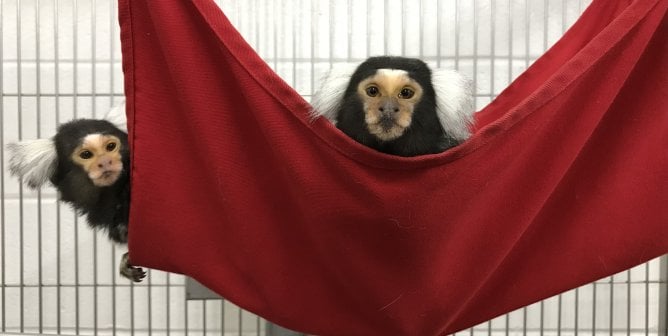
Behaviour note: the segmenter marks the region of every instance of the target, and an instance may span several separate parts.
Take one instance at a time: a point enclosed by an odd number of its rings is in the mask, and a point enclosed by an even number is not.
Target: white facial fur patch
[[[396,69],[390,69],[385,68],[381,69],[377,69],[376,74],[377,74],[388,77],[389,78],[396,78],[397,80],[402,79],[408,76],[408,72],[404,70]]]
[[[83,147],[94,147],[96,148],[102,146],[103,142],[104,142],[103,135],[99,134],[88,134],[90,135],[86,135],[83,139]]]

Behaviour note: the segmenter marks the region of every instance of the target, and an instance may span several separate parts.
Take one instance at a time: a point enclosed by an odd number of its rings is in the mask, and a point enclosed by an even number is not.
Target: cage
[[[152,271],[142,284],[133,284],[117,275],[116,268],[123,248],[111,245],[103,235],[91,231],[69,208],[58,203],[56,191],[49,187],[37,191],[29,190],[8,174],[5,144],[17,140],[52,136],[58,124],[77,117],[99,117],[124,96],[115,0],[1,0],[0,5],[0,58],[2,62],[0,108],[0,152],[0,219],[0,331],[4,333],[40,334],[163,335],[199,334],[242,335],[298,335],[244,311],[180,275]],[[227,1],[216,1],[249,42],[275,71],[309,100],[324,73],[334,64],[359,62],[371,55],[391,54],[422,58],[433,67],[447,67],[459,70],[474,80],[477,109],[484,106],[560,37],[586,7],[587,1],[451,0],[368,0],[364,1],[280,0]],[[461,334],[568,335],[620,334],[666,335],[668,262],[665,257],[489,321]]]

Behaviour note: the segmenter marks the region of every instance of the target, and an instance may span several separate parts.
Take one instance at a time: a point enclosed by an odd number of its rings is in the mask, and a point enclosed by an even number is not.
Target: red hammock
[[[441,154],[410,158],[391,157],[356,144],[323,119],[309,122],[309,105],[273,72],[247,44],[211,0],[175,1],[119,1],[128,119],[133,153],[130,245],[131,259],[142,266],[190,275],[243,308],[290,328],[322,335],[438,335],[458,331],[517,308],[623,270],[668,252],[668,25],[666,0],[596,0],[559,42],[478,115],[475,133],[465,144]]]

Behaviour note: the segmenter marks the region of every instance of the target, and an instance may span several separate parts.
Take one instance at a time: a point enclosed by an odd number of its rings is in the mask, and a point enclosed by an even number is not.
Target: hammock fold
[[[132,195],[129,243],[130,256],[134,264],[189,275],[236,304],[288,328],[319,335],[441,335],[461,330],[515,309],[631,267],[668,252],[668,0],[595,0],[564,37],[477,115],[473,138],[445,153],[409,158],[381,154],[352,141],[323,118],[310,122],[308,104],[269,68],[243,39],[212,0],[173,1],[119,0],[122,46],[129,133],[132,151]]]

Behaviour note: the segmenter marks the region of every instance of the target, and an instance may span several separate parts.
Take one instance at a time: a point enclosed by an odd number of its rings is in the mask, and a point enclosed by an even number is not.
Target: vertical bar
[[[111,287],[111,294],[112,300],[111,304],[112,322],[112,336],[116,336],[117,332],[116,295],[117,284],[116,283],[117,266],[116,255],[116,248],[115,244],[111,244],[110,248],[111,248],[112,261],[111,266],[111,276],[112,280]],[[114,39],[110,39],[110,106],[114,106],[114,68],[115,62],[114,58],[115,52],[115,48]],[[115,32],[116,25],[114,20],[110,20],[110,32]],[[116,1],[111,1],[113,12],[117,14]]]
[[[207,328],[206,309],[207,309],[206,304],[206,300],[201,300],[202,304],[202,323],[203,335],[206,336],[207,332]]]
[[[563,295],[559,294],[558,299],[557,322],[557,336],[561,336],[562,332],[562,296]]]
[[[595,335],[596,331],[596,316],[597,304],[596,300],[597,294],[597,285],[595,281],[592,286],[593,286],[592,310],[592,335]]]
[[[170,295],[171,291],[170,274],[166,272],[166,322],[165,320],[166,326],[166,336],[170,336],[171,332],[171,328],[169,323],[171,316],[171,297]]]
[[[610,282],[609,280],[610,285],[609,294],[610,299],[609,310],[609,336],[613,336],[614,322],[613,324],[614,312],[614,276],[610,276]]]
[[[258,19],[260,11],[260,7],[258,3],[258,0],[254,0],[256,1],[253,1],[253,6],[255,9],[256,17],[254,18],[255,24],[255,43],[256,49],[260,54],[261,47],[260,30],[259,19]]]
[[[243,312],[241,308],[239,308],[238,315],[238,336],[243,336],[242,330],[243,324],[242,316]]]
[[[649,300],[650,284],[649,280],[650,276],[650,266],[649,262],[645,264],[645,278],[644,282],[645,286],[645,319],[644,323],[645,335],[648,336],[649,334]]]
[[[525,0],[525,69],[529,67],[530,59],[530,13],[529,0]]]
[[[527,316],[528,314],[527,309],[525,306],[522,310],[523,316],[523,324],[522,335],[525,336],[527,335],[527,320],[528,322]]]
[[[566,8],[567,4],[566,2],[562,2],[562,35],[564,34],[567,28],[567,21]]]
[[[278,15],[273,15],[273,22],[272,20],[273,25],[273,29],[274,51],[274,71],[279,72],[278,67],[278,56],[279,58],[278,49],[278,29],[279,31],[278,22]],[[276,6],[277,1],[273,1],[272,3],[273,7],[272,13],[277,13],[278,11],[277,4]],[[331,48],[331,43],[330,46]]]
[[[7,237],[5,227],[5,188],[4,173],[0,173],[0,243],[1,247],[0,268],[0,278],[1,312],[0,319],[1,326],[0,331],[6,332],[6,292],[5,288],[6,284],[5,276],[6,272],[6,248],[5,237]],[[3,44],[0,40],[0,122],[4,123],[4,63],[5,65]],[[5,172],[4,161],[4,126],[0,126],[0,172]],[[0,2],[0,38],[4,39],[4,6]]]
[[[112,282],[111,286],[112,292],[111,297],[112,295],[112,309],[111,307],[112,313],[112,336],[116,336],[117,332],[116,323],[117,323],[116,302],[116,293],[117,295],[116,288],[117,287],[116,280],[116,275],[118,271],[116,267],[118,264],[116,260],[116,247],[112,244],[111,248],[112,252]]]
[[[473,73],[474,91],[474,95],[477,97],[479,93],[477,92],[478,85],[477,81],[478,77],[478,36],[479,30],[478,7],[478,0],[473,0]],[[474,105],[477,109],[477,98],[474,102]]]
[[[627,335],[631,335],[631,321],[632,315],[631,317],[632,302],[631,298],[632,296],[631,275],[631,271],[627,269],[626,273],[627,277],[627,309],[627,317],[626,315],[627,321],[627,331],[626,329]]]
[[[97,0],[92,0],[91,27],[91,73],[92,113],[93,118],[97,118],[96,103],[97,99],[96,84],[96,41],[97,29],[96,25],[97,11]],[[98,256],[97,236],[95,230],[91,230],[93,242],[93,322],[94,334],[98,335],[98,276],[97,278],[98,264],[97,262]]]
[[[188,310],[189,301],[187,300],[185,300],[184,305],[184,315],[185,319],[184,324],[184,332],[185,336],[188,336],[189,328],[188,318],[189,316],[189,308]]]
[[[513,57],[514,53],[513,48],[513,38],[514,34],[513,25],[513,0],[508,0],[508,55],[509,59],[508,70],[508,84],[512,83],[513,77]]]
[[[383,35],[384,41],[383,39],[384,47],[384,54],[388,54],[388,38],[389,22],[388,18],[390,14],[389,11],[389,0],[385,0],[384,3],[384,9],[383,7],[384,13],[383,20],[384,28]]]
[[[61,237],[61,210],[60,203],[56,201],[56,285],[56,333],[61,334],[61,271],[60,249]],[[58,39],[59,35],[58,22],[58,0],[54,0],[54,6],[53,12],[54,18],[54,25],[53,30],[54,36],[54,64],[55,96],[55,116],[56,126],[58,125],[60,118],[60,79],[59,72],[60,68],[59,51],[59,44]]]
[[[544,301],[540,301],[539,307],[540,310],[539,335],[542,336],[544,335],[544,330],[545,314]]]
[[[544,0],[544,19],[543,26],[544,24],[543,37],[543,51],[547,50],[548,44],[549,15],[549,2],[548,0]]]
[[[459,70],[460,48],[460,0],[456,0],[455,9],[455,70]]]
[[[42,194],[41,188],[37,190],[37,206],[38,230],[37,234],[38,246],[38,251],[37,255],[38,261],[38,318],[39,324],[38,329],[40,334],[43,333],[43,309],[42,298],[43,294],[42,271]],[[36,117],[37,129],[37,138],[41,138],[41,73],[40,44],[40,30],[39,26],[40,18],[40,11],[39,0],[36,0],[35,17],[36,49],[36,107],[37,113]]]
[[[424,21],[423,2],[424,1],[420,0],[418,3],[419,8],[418,9],[420,25],[419,26],[419,33],[420,37],[419,42],[419,58],[423,60],[424,54],[424,34],[425,36],[424,27]],[[405,30],[405,25],[404,28]],[[438,40],[437,43],[438,45]]]
[[[401,45],[402,55],[406,55],[406,39],[405,34],[406,34],[405,30],[406,24],[406,15],[405,4],[405,0],[401,0],[401,21],[402,27],[401,25],[402,30],[401,37]]]
[[[365,56],[370,56],[371,42],[370,33],[371,35],[371,21],[369,17],[370,17],[371,9],[370,11],[371,5],[371,0],[367,0],[366,3],[366,12],[367,10],[366,17],[366,29],[367,33],[366,46],[366,51]]]
[[[574,316],[575,314],[574,323],[574,336],[578,336],[579,334],[579,288],[575,288],[575,299]]]
[[[73,18],[72,22],[73,50],[73,113],[75,120],[78,116],[78,38],[78,5],[77,0],[73,0]],[[80,335],[80,312],[79,305],[80,301],[79,282],[79,267],[78,263],[79,259],[79,239],[78,235],[79,227],[79,223],[78,216],[75,216],[74,221],[74,239],[75,245],[74,254],[75,276],[75,333]]]
[[[153,323],[152,322],[152,294],[153,290],[152,279],[151,280],[152,276],[150,269],[148,269],[147,271],[146,269],[148,279],[147,284],[147,312],[148,322],[147,326],[148,330],[148,336],[152,336]]]
[[[293,25],[292,30],[293,30],[292,57],[292,64],[293,68],[292,79],[293,87],[297,88],[297,45],[298,29],[299,27],[298,22],[302,21],[297,19],[302,17],[299,15],[295,15],[294,11],[291,12]],[[300,0],[299,5],[297,10],[300,11],[302,10],[302,5]],[[297,13],[300,14],[302,13]]]
[[[348,0],[347,3],[347,57],[347,61],[351,61],[350,60],[352,56],[352,47],[353,41],[352,37],[353,35],[353,31],[352,27],[353,23],[352,16],[353,18],[352,11],[352,0]],[[301,6],[301,0],[299,8],[303,8]]]
[[[130,323],[130,334],[133,336],[135,335],[135,309],[134,305],[135,297],[135,283],[132,281],[130,281],[130,318],[131,316]]]
[[[335,32],[335,26],[334,22],[335,18],[334,11],[335,13],[335,2],[331,2],[330,1],[328,11],[329,9],[329,61],[330,69],[333,65],[334,51],[335,42],[334,40]]]
[[[225,300],[223,299],[220,300],[221,308],[221,336],[224,336],[225,334]]]
[[[23,196],[23,184],[19,182],[19,237],[18,237],[20,252],[20,266],[19,270],[20,298],[19,308],[20,324],[20,332],[24,333],[24,251],[23,232],[24,222],[23,215],[24,211]],[[21,1],[17,0],[16,8],[17,28],[17,43],[16,47],[17,69],[17,82],[18,126],[18,139],[22,140],[22,95],[22,65],[21,42],[22,35],[21,24]]]
[[[311,7],[310,10],[311,32],[310,38],[311,40],[311,49],[310,53],[311,63],[311,95],[313,96],[317,90],[315,84],[315,56],[316,44],[317,26],[314,13],[316,12],[313,1],[309,1]]]
[[[664,336],[668,335],[668,269],[668,257],[665,256],[660,259],[660,275],[659,282],[660,280],[659,289],[660,296],[659,303],[658,331],[658,336]]]
[[[491,0],[490,21],[491,28],[490,31],[490,89],[491,99],[495,99],[495,53],[496,43],[495,39],[496,17],[496,0]]]
[[[442,36],[442,1],[437,1],[436,5],[437,5],[436,21],[437,38],[436,36],[437,42],[437,67],[441,67],[441,61],[442,55],[441,46],[442,40],[441,42]]]

